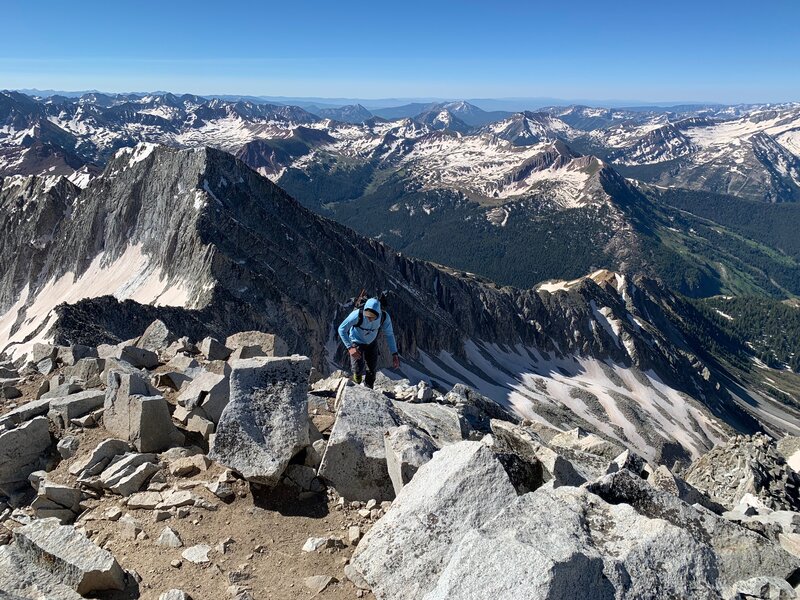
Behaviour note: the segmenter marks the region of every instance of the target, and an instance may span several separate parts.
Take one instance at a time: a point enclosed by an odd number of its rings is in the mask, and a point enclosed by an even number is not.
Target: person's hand
[[[361,358],[361,354],[358,349],[358,348],[354,346],[348,349],[349,354],[355,359],[358,360]]]
[[[400,358],[398,353],[393,353],[393,358],[392,365],[394,369],[399,369],[400,365]]]

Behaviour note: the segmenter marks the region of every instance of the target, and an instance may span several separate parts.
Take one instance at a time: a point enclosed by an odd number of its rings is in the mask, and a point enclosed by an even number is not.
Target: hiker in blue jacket
[[[380,301],[376,298],[369,298],[364,304],[363,308],[358,308],[354,310],[343,320],[338,329],[339,336],[347,348],[350,358],[353,381],[357,384],[361,384],[363,376],[364,385],[372,389],[376,376],[376,368],[378,356],[377,337],[380,330],[384,332],[388,345],[393,357],[393,368],[399,368],[400,362],[391,319],[387,312],[382,311]]]

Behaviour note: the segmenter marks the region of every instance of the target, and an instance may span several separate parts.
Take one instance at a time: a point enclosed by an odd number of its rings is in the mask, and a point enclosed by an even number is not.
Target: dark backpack
[[[355,326],[360,329],[363,323],[364,315],[364,305],[370,296],[366,292],[366,290],[362,288],[359,294],[354,301],[354,307],[359,309],[359,316]],[[387,292],[383,291],[377,295],[381,306],[381,317],[380,326],[382,327],[386,319],[387,315],[386,309],[388,305],[388,296]]]

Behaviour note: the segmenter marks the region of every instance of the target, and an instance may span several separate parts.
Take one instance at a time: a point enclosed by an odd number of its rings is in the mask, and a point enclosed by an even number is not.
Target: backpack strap
[[[363,311],[363,307],[359,309],[359,314],[358,319],[355,325],[355,327],[360,328],[363,323],[363,317],[364,319]]]

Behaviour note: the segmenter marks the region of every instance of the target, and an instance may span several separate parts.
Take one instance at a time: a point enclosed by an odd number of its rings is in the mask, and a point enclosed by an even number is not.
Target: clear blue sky
[[[344,0],[284,0],[280,2],[220,2],[172,0],[104,1],[5,0],[0,11],[0,88],[124,91],[164,90],[205,94],[234,94],[376,98],[387,97],[547,97],[657,101],[702,100],[728,102],[800,100],[800,0],[658,2],[617,0],[441,2],[348,2]]]

